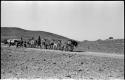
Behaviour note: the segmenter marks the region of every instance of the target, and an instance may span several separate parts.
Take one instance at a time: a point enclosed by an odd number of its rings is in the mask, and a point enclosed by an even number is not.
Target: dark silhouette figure
[[[41,49],[41,39],[39,35],[37,43],[38,47],[40,46]]]

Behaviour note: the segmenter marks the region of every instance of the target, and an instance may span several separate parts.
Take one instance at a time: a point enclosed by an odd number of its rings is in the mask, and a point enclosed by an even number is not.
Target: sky
[[[73,39],[81,41],[86,40],[91,40],[89,41],[95,40],[102,39],[107,39],[111,36],[115,38],[124,38],[124,2],[122,1],[1,1],[1,27],[17,27],[29,30],[34,30],[45,31],[53,33],[67,37]]]

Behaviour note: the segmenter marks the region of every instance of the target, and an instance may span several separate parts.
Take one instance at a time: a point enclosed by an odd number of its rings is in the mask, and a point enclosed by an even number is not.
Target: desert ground
[[[20,79],[76,79],[95,80],[110,80],[119,79],[123,80],[124,78],[124,54],[114,54],[110,53],[92,52],[70,52],[51,50],[40,49],[30,48],[22,48],[8,47],[4,45],[1,45],[1,79],[15,79],[13,78]]]

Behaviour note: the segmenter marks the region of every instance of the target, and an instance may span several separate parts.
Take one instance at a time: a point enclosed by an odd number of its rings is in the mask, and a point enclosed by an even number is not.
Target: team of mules
[[[78,43],[76,41],[72,40],[62,41],[64,40],[50,39],[52,40],[46,39],[40,39],[40,41],[38,40],[31,39],[27,40],[17,39],[9,39],[7,40],[6,40],[5,44],[8,44],[10,48],[10,46],[16,46],[18,49],[18,47],[33,48],[49,49],[57,50],[68,51],[73,51],[74,48],[77,47]]]

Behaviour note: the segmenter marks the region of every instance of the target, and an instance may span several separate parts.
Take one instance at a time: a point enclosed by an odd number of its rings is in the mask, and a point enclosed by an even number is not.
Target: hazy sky
[[[95,2],[90,1],[86,2],[88,1],[53,1],[2,1],[1,4],[1,26],[4,27],[19,27],[24,29],[33,30],[38,30],[50,32],[61,35],[67,37],[77,40],[81,41],[84,40],[89,40],[106,39],[111,36],[112,36],[115,38],[124,38],[124,2],[122,1],[100,1],[102,2],[94,1]]]

